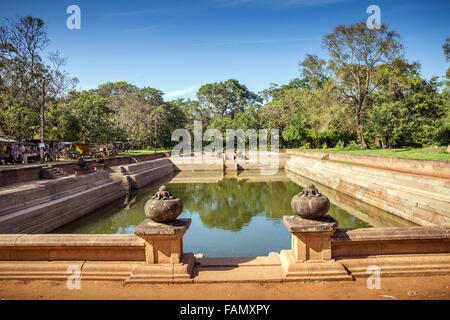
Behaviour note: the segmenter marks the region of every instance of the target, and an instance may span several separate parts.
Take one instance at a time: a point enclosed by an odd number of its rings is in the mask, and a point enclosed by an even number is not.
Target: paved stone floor
[[[247,283],[171,284],[140,284],[124,285],[120,282],[90,281],[82,281],[80,290],[69,290],[64,281],[20,281],[14,280],[0,281],[0,299],[128,299],[192,299],[196,300],[211,299],[237,300],[244,299],[330,299],[349,300],[354,299],[387,300],[450,299],[450,276],[433,276],[431,277],[413,277],[381,278],[381,289],[369,290],[366,285],[366,279],[359,279],[355,281],[337,282]]]

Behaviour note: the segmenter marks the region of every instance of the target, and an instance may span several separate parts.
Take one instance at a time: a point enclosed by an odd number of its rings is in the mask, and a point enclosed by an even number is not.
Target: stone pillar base
[[[134,233],[138,236],[144,239],[145,243],[146,264],[140,265],[133,269],[131,276],[124,282],[129,283],[175,283],[192,282],[191,276],[195,262],[193,253],[183,253],[183,235],[188,229],[191,223],[191,219],[178,219],[173,221],[162,223],[154,222],[148,218],[136,227]]]
[[[280,257],[283,274],[283,281],[334,281],[353,280],[353,278],[340,263],[338,263],[334,260],[329,260],[325,261],[321,260],[298,261],[291,250],[281,250]]]
[[[195,262],[195,256],[191,253],[182,254],[180,263],[168,264],[143,264],[134,268],[129,278],[125,280],[125,284],[142,283],[193,283],[193,279],[191,277]]]
[[[353,280],[344,267],[332,258],[331,245],[331,237],[338,225],[337,221],[330,216],[326,215],[318,219],[304,219],[298,216],[284,216],[283,221],[288,229],[292,234],[292,246],[291,250],[281,250],[280,257],[283,273],[283,281],[292,281]]]

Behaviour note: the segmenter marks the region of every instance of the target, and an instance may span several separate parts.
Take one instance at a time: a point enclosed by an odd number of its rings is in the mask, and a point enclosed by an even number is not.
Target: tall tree
[[[59,103],[51,110],[53,122],[57,129],[52,132],[58,140],[102,143],[116,140],[119,133],[117,128],[112,120],[111,115],[114,113],[108,104],[108,100],[97,95],[95,90],[78,92],[74,91],[63,101]]]
[[[349,26],[341,25],[335,28],[333,33],[324,36],[323,40],[323,44],[330,54],[329,66],[336,76],[339,82],[342,93],[353,108],[353,115],[358,136],[361,142],[362,149],[367,149],[368,145],[364,137],[364,130],[361,118],[365,110],[367,98],[377,89],[384,80],[383,78],[377,76],[377,69],[379,65],[389,64],[401,57],[403,47],[400,41],[400,37],[395,31],[389,30],[387,25],[381,25],[379,29],[369,29],[363,21]]]
[[[39,113],[40,141],[44,143],[45,131],[45,118],[46,104],[64,95],[69,89],[74,87],[77,79],[69,77],[67,73],[61,70],[61,66],[65,63],[59,52],[51,53],[49,57],[49,64],[45,64],[41,56],[49,42],[46,31],[46,25],[42,19],[30,16],[7,19],[5,23],[0,26],[0,46],[2,75],[8,80],[2,82],[2,93],[18,94],[14,98],[15,104],[31,113],[35,112]],[[8,114],[8,106],[2,105],[3,116]],[[41,149],[41,162],[44,158],[43,147]],[[15,132],[16,136],[21,134]]]
[[[447,37],[446,42],[443,46],[444,54],[446,58],[446,62],[449,62],[450,60],[450,38],[448,38]],[[450,67],[449,67],[446,74],[447,80],[450,80]]]
[[[48,44],[48,40],[45,28],[44,20],[30,16],[26,17],[18,17],[14,19],[6,19],[0,27],[0,47],[3,84],[3,93],[12,95],[16,105],[29,113],[34,113],[40,111],[42,98],[40,100],[42,83],[46,73],[42,61],[41,54]],[[2,105],[2,113],[8,114],[10,105]],[[15,133],[10,132],[15,136],[21,136],[22,134],[17,132]],[[41,111],[41,126],[43,116]]]
[[[240,111],[244,111],[246,107],[261,100],[258,95],[252,92],[244,85],[233,79],[231,79],[224,82],[215,83],[203,85],[197,92],[197,96],[199,103],[213,115],[223,117],[229,115],[233,118],[236,113]]]

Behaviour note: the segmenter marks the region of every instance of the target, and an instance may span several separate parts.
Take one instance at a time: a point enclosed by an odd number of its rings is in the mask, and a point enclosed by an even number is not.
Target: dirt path
[[[81,289],[69,290],[64,281],[18,281],[14,280],[0,281],[0,299],[7,299],[142,299],[166,299],[170,300],[185,299],[193,300],[218,299],[228,300],[253,299],[358,299],[385,300],[404,299],[450,299],[450,276],[436,276],[428,277],[382,278],[381,283],[381,289],[368,290],[365,279],[345,282],[275,283],[228,283],[206,284],[145,284],[124,285],[120,282],[90,281],[81,281]]]

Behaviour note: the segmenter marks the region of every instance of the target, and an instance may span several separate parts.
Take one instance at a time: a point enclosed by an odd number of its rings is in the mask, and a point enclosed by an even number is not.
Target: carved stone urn
[[[293,197],[291,201],[291,206],[292,210],[298,214],[301,218],[310,219],[315,219],[320,218],[328,212],[330,208],[330,203],[328,198],[317,190],[313,184],[308,184],[307,188],[306,188],[300,193]]]
[[[183,205],[181,200],[175,197],[167,190],[166,186],[162,185],[156,193],[151,199],[147,201],[144,207],[145,215],[155,222],[167,222],[176,220],[181,213],[183,209]]]

